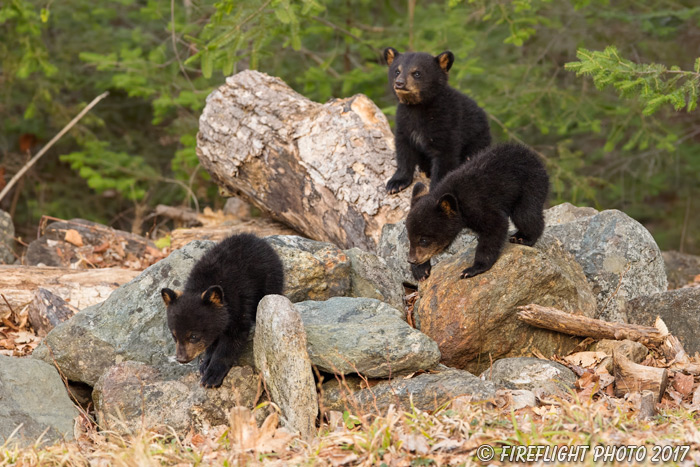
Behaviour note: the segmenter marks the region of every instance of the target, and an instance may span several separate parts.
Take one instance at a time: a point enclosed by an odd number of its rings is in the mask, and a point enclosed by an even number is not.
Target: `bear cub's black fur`
[[[176,357],[179,363],[188,363],[204,352],[204,356],[200,364],[201,384],[205,387],[219,387],[232,366],[236,363],[246,342],[252,326],[255,322],[258,302],[267,294],[283,294],[284,276],[282,264],[276,252],[268,243],[251,234],[242,234],[228,237],[211,249],[196,263],[187,280],[184,291],[176,292],[168,288],[162,289],[161,294],[167,308],[167,324],[176,342]]]
[[[473,277],[490,269],[498,258],[507,237],[509,216],[518,230],[510,239],[511,242],[533,246],[544,230],[543,208],[549,191],[549,178],[543,164],[535,153],[525,146],[514,144],[501,144],[483,151],[449,174],[428,193],[424,184],[418,182],[413,189],[411,206],[406,223],[410,246],[409,256],[414,276],[419,280],[428,277],[430,270],[430,258],[447,247],[464,228],[472,229],[478,237],[474,264],[462,271],[461,278]]]
[[[395,136],[397,171],[387,183],[388,193],[396,193],[408,187],[412,182],[416,164],[431,180],[431,188],[447,174],[473,155],[490,145],[491,138],[488,120],[485,112],[470,98],[448,85],[448,73],[454,61],[454,56],[449,50],[435,57],[427,53],[400,53],[395,49],[390,47],[384,50],[384,57],[389,67],[388,76],[390,85],[399,102],[396,114]]]

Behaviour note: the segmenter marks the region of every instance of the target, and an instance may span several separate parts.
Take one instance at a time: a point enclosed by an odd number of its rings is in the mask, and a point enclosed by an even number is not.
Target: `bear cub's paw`
[[[201,359],[199,366],[199,371],[200,375],[204,375],[208,367],[211,360],[211,354],[209,351],[205,351],[205,352]]]
[[[430,275],[431,271],[431,263],[429,259],[428,261],[422,264],[411,264],[411,268],[412,274],[415,279],[419,281],[423,281],[427,279]]]
[[[536,242],[537,241],[533,241],[525,236],[519,231],[509,238],[509,242],[512,243],[528,246],[533,246]]]
[[[470,278],[480,274],[488,270],[490,268],[486,267],[472,266],[463,270],[460,276],[460,279]]]
[[[207,367],[202,376],[200,383],[203,387],[208,388],[216,388],[221,386],[224,379],[230,369],[230,367],[225,366],[218,362],[208,362],[210,363]],[[200,368],[201,371],[201,365]]]
[[[409,186],[412,181],[411,177],[407,177],[399,175],[400,174],[395,174],[388,182],[386,186],[388,193],[391,194],[397,193],[403,190]]]

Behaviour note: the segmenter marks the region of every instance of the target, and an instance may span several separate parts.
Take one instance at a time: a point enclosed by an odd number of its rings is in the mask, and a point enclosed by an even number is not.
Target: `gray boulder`
[[[432,368],[438,363],[440,356],[437,344],[432,339],[406,324],[403,313],[384,303],[374,299],[338,297],[321,302],[311,301],[297,303],[295,306],[300,313],[305,327],[308,341],[308,348],[312,363],[325,372],[342,374],[359,373],[370,378],[384,378]]]
[[[374,298],[390,304],[400,310],[404,308],[403,301],[404,290],[402,277],[393,269],[388,266],[384,258],[357,248],[344,250],[351,263],[351,296],[358,297]]]
[[[626,303],[625,310],[630,323],[649,326],[653,326],[657,316],[661,317],[670,332],[680,340],[689,356],[700,351],[700,288],[691,287],[678,289],[636,298]]]
[[[286,297],[278,295],[268,295],[261,300],[258,306],[254,344],[255,363],[262,375],[272,399],[281,409],[285,426],[292,431],[298,431],[303,439],[311,439],[316,433],[316,420],[318,413],[318,402],[314,378],[307,348],[306,334],[299,313]]]
[[[125,433],[137,432],[142,428],[171,427],[182,434],[191,428],[198,429],[208,426],[228,423],[228,413],[234,406],[244,406],[252,409],[257,404],[259,377],[250,366],[234,366],[218,389],[206,389],[199,385],[200,376],[197,370],[188,365],[182,366],[175,363],[155,367],[138,362],[130,361],[111,366],[100,378],[95,386],[92,396],[99,425],[102,429]]]
[[[265,238],[279,255],[283,263],[285,275],[285,294],[293,303],[305,300],[325,300],[331,297],[349,295],[351,290],[350,261],[344,252],[337,247],[330,243],[311,240],[297,236],[283,236],[279,235]]]
[[[592,286],[596,296],[597,308],[596,318],[619,322],[627,322],[623,308],[625,302],[637,297],[664,291],[668,288],[663,258],[659,249],[650,233],[639,223],[622,212],[616,210],[596,211],[591,208],[579,208],[567,203],[546,210],[546,232],[559,239],[565,248],[574,255]]]
[[[0,264],[12,264],[15,262],[16,258],[13,252],[15,229],[11,217],[7,212],[0,210]]]
[[[193,266],[214,243],[206,241],[194,241],[150,267],[130,282],[116,290],[103,302],[87,308],[53,329],[33,352],[33,357],[51,363],[55,361],[69,380],[83,382],[94,387],[102,374],[112,365],[125,361],[135,361],[157,366],[173,361],[175,353],[174,343],[166,324],[165,309],[160,293],[163,287],[182,289]]]
[[[487,400],[495,396],[495,387],[492,382],[482,380],[466,371],[454,369],[440,365],[438,370],[420,374],[407,379],[402,378],[380,381],[368,388],[362,385],[363,381],[359,377],[351,376],[330,380],[322,385],[321,394],[321,406],[323,410],[348,411],[355,414],[378,413],[383,415],[392,403],[402,410],[411,410],[412,406],[420,410],[434,411],[455,398],[461,396],[471,396],[473,401]]]
[[[577,379],[575,374],[568,368],[558,363],[547,360],[529,357],[516,357],[514,358],[506,358],[495,361],[492,366],[481,374],[482,378],[492,382],[498,387],[515,390],[523,389],[541,393],[554,394],[573,388]]]
[[[53,366],[43,362],[27,358],[17,358],[0,355],[0,446],[8,442],[8,446],[15,444],[22,446],[34,444],[41,435],[44,442],[52,443],[59,440],[72,440],[74,436],[74,420],[79,414],[78,409],[71,401],[59,374]]]

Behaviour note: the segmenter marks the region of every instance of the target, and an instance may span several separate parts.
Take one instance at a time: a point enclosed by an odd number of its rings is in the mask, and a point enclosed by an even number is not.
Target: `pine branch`
[[[582,48],[577,51],[577,57],[580,61],[567,63],[565,69],[576,72],[577,76],[586,75],[591,76],[596,87],[602,89],[612,85],[622,97],[633,98],[639,98],[644,105],[643,115],[651,115],[666,104],[671,104],[676,111],[685,108],[689,112],[693,111],[697,106],[698,97],[700,93],[700,58],[696,59],[693,71],[685,71],[676,66],[669,68],[661,64],[638,64],[622,57],[614,46],[609,46],[603,51],[592,51]]]

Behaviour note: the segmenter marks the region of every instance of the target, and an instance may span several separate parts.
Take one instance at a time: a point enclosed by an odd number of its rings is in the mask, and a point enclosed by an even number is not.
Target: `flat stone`
[[[363,414],[372,413],[385,414],[390,405],[394,404],[401,410],[410,411],[412,407],[426,411],[435,411],[458,396],[471,396],[474,402],[492,398],[495,394],[495,386],[491,382],[483,380],[466,371],[441,366],[439,370],[428,373],[422,373],[407,379],[402,378],[378,381],[369,388],[363,387],[360,377],[350,376],[345,377],[343,382],[333,379],[323,384],[321,392],[321,404],[324,410],[348,411],[355,414]]]
[[[307,335],[309,353],[312,363],[325,372],[342,374],[359,373],[370,378],[384,378],[432,368],[439,362],[440,354],[437,344],[426,335],[409,326],[405,321],[403,313],[388,305],[375,299],[361,298],[336,297],[322,302],[312,301],[302,302],[295,305],[301,315]]]
[[[482,373],[481,377],[493,382],[496,386],[514,390],[522,389],[550,394],[556,394],[573,388],[577,379],[575,374],[568,368],[558,363],[547,360],[529,357],[518,357],[516,358],[506,358],[495,361],[492,366]]]
[[[102,429],[124,433],[137,433],[141,428],[154,429],[167,426],[184,433],[191,428],[200,429],[209,426],[228,424],[228,413],[232,407],[243,406],[251,409],[257,404],[259,377],[250,366],[233,366],[220,387],[215,389],[206,389],[199,384],[200,376],[196,368],[175,364],[164,365],[158,368],[138,362],[130,361],[111,366],[101,377],[95,386],[92,396],[99,425]]]
[[[537,407],[537,402],[535,394],[532,391],[524,389],[517,389],[515,390],[511,390],[510,393],[512,398],[512,402],[510,408],[513,410],[518,410],[527,407]]]

